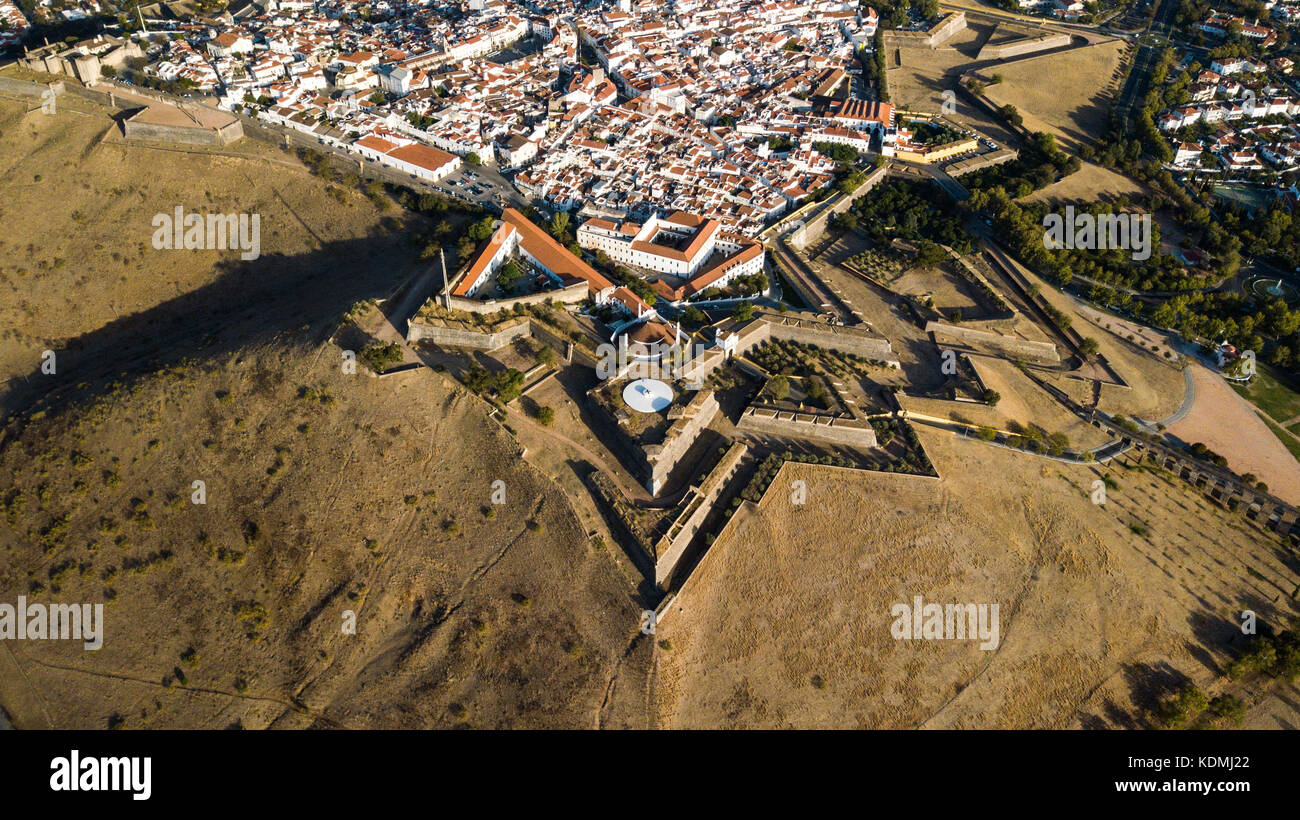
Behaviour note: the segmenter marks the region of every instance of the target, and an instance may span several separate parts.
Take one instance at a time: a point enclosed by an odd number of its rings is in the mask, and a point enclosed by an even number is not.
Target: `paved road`
[[[1183,401],[1177,411],[1160,422],[1166,428],[1184,418],[1191,410],[1196,398],[1196,394],[1191,365],[1183,368],[1183,373],[1185,381],[1185,393]]]
[[[984,17],[1000,21],[1014,22],[1019,24],[1054,29],[1076,33],[1095,32],[1099,30],[1099,23],[1089,24],[1065,22],[1038,16],[1027,15],[998,8],[971,0],[940,0],[939,6],[944,9],[952,9],[965,11],[968,18]]]
[[[1146,94],[1151,71],[1158,57],[1162,46],[1148,45],[1140,45],[1132,69],[1127,77],[1116,106],[1116,111],[1131,111],[1139,105]],[[1172,30],[1174,16],[1180,4],[1180,0],[1157,0],[1157,7],[1140,39],[1146,40],[1153,31],[1167,36]],[[1132,121],[1132,116],[1124,118],[1126,131]]]

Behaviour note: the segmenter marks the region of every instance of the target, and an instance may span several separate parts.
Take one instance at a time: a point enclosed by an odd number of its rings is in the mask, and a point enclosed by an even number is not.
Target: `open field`
[[[967,65],[973,61],[995,26],[988,24],[968,24],[966,29],[954,35],[943,47],[936,49],[908,47],[890,49],[886,62],[891,99],[895,104],[909,111],[923,111],[938,113],[944,100],[943,91],[955,88],[956,79]]]
[[[1290,431],[1278,426],[1261,415],[1260,417],[1294,457],[1300,460],[1300,439],[1297,439],[1294,433],[1288,434]]]
[[[1082,162],[1080,170],[1019,200],[1028,203],[1044,202],[1053,205],[1062,205],[1081,202],[1111,201],[1121,196],[1131,197],[1149,194],[1148,188],[1123,175],[1091,162]]]
[[[1102,445],[1108,441],[1107,434],[1085,422],[1053,398],[1011,363],[1000,359],[980,357],[977,365],[988,386],[1001,394],[1002,398],[996,409],[1009,421],[1024,426],[1035,424],[1050,433],[1064,433],[1069,437],[1071,446],[1086,449]]]
[[[333,352],[276,344],[150,375],[32,422],[0,452],[8,517],[0,526],[6,556],[0,588],[38,600],[107,601],[105,648],[90,654],[71,641],[14,643],[0,663],[4,707],[20,727],[103,728],[118,715],[129,727],[320,726],[382,727],[469,726],[592,726],[638,622],[631,587],[609,551],[595,548],[558,488],[519,458],[512,439],[487,419],[480,403],[428,370],[383,380],[339,373]],[[506,504],[490,505],[491,481],[504,481]],[[192,504],[192,481],[206,482],[206,504]],[[341,631],[348,610],[356,615],[356,635]]]
[[[887,79],[892,103],[906,110],[939,114],[945,101],[951,99],[955,106],[951,119],[977,129],[1002,144],[1010,142],[1013,136],[1000,122],[969,102],[961,95],[945,99],[944,91],[956,92],[959,77],[973,60],[994,27],[988,24],[968,24],[967,29],[954,36],[942,49],[907,48],[893,49],[887,58]]]
[[[1021,273],[1032,283],[1037,284],[1043,297],[1055,308],[1071,317],[1072,327],[1086,338],[1097,339],[1098,349],[1129,387],[1104,386],[1098,408],[1106,412],[1139,417],[1153,421],[1164,419],[1178,410],[1185,397],[1185,380],[1179,369],[1149,350],[1139,350],[1118,339],[1107,329],[1092,322],[1099,315],[1022,266]],[[1091,385],[1076,379],[1053,377],[1053,383],[1081,403],[1090,403]]]
[[[42,349],[60,350],[89,332],[211,286],[238,270],[256,271],[261,298],[279,299],[281,313],[288,318],[300,312],[304,292],[276,288],[271,272],[296,285],[303,276],[323,283],[336,273],[352,280],[347,289],[359,296],[383,296],[417,269],[411,238],[427,228],[427,220],[391,205],[384,211],[357,190],[333,184],[333,194],[294,157],[248,137],[221,150],[132,144],[123,140],[107,109],[66,94],[54,115],[27,112],[25,103],[0,97],[0,216],[7,228],[0,247],[0,379],[30,374],[38,368]],[[261,258],[245,263],[235,250],[156,250],[152,244],[155,214],[172,215],[178,205],[187,213],[259,214]],[[356,286],[375,273],[386,281],[368,292]],[[323,268],[316,274],[295,268],[298,259]]]
[[[912,267],[888,284],[895,292],[912,295],[924,301],[927,297],[932,299],[935,308],[947,316],[958,310],[963,321],[975,320],[981,317],[983,310],[973,293],[973,287],[957,276],[941,269]]]
[[[1014,105],[1023,117],[1025,126],[1032,131],[1046,131],[1055,135],[1063,148],[1075,152],[1081,145],[1092,143],[1105,129],[1112,94],[1120,78],[1120,66],[1125,44],[1121,41],[1111,41],[1043,56],[1021,59],[982,70],[982,74],[1002,74],[1003,82],[987,86],[985,96],[998,105]]]
[[[1291,595],[1297,583],[1295,556],[1272,536],[1213,506],[1181,482],[1142,468],[1065,467],[921,428],[942,480],[788,465],[755,511],[745,513],[719,540],[660,622],[654,685],[657,724],[664,727],[1122,727],[1145,726],[1156,699],[1189,679],[1217,691],[1224,662],[1241,639],[1235,614],[1250,606],[1271,623],[1292,611]],[[891,638],[891,607],[918,594],[928,602],[999,603],[1000,645],[985,652],[969,641],[904,641]],[[1101,474],[1111,474],[1116,484],[1103,508],[1092,505],[1087,490]],[[807,481],[807,505],[792,505],[782,482]],[[1269,700],[1273,718],[1295,726],[1297,710],[1278,715],[1278,701]]]
[[[1234,391],[1223,378],[1198,361],[1191,365],[1197,399],[1188,415],[1168,428],[1166,433],[1189,444],[1200,442],[1226,458],[1231,469],[1238,473],[1252,473],[1267,484],[1272,493],[1293,504],[1300,504],[1300,463],[1257,414],[1253,406]]]
[[[23,114],[22,104],[0,100],[5,233],[0,250],[0,280],[4,373],[21,375],[6,386],[0,449],[0,585],[4,600],[105,602],[104,647],[88,653],[75,641],[6,641],[0,652],[0,705],[18,728],[431,727],[574,727],[644,725],[647,646],[639,641],[636,587],[615,551],[591,539],[561,489],[520,455],[519,446],[466,391],[427,369],[379,379],[343,372],[341,350],[327,341],[359,300],[385,297],[424,268],[413,244],[428,222],[311,176],[297,160],[247,139],[227,149],[248,157],[122,145],[104,111],[64,96],[57,115]],[[189,212],[260,212],[263,254],[246,262],[230,251],[154,251],[150,219],[180,204]],[[36,369],[44,346],[58,350],[58,370],[48,377]],[[504,482],[505,504],[491,505],[492,481]]]

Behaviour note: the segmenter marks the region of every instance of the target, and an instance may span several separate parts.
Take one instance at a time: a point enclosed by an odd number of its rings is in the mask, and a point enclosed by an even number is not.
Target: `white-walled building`
[[[651,285],[656,293],[673,304],[690,299],[710,288],[724,288],[738,278],[764,272],[765,251],[760,241],[721,231],[721,225],[715,220],[675,211],[666,218],[652,217],[644,223],[629,222],[617,223],[598,218],[589,219],[581,225],[576,235],[581,246],[606,253],[614,261],[645,270],[672,275],[680,285],[661,278]]]
[[[643,223],[628,221],[617,224],[601,219],[589,219],[577,231],[578,243],[583,247],[602,251],[616,262],[651,271],[689,277],[696,273],[711,256],[721,224],[714,220],[681,212],[675,212],[666,218],[652,217]]]

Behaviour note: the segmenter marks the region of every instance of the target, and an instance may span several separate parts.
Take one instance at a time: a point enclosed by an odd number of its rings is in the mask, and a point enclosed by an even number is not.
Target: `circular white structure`
[[[658,412],[666,408],[673,402],[673,390],[665,383],[656,379],[643,378],[630,382],[625,388],[622,395],[626,404],[634,410],[645,413]]]

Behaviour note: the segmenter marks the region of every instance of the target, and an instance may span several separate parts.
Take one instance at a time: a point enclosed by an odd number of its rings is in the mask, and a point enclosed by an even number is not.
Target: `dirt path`
[[[576,441],[544,426],[530,418],[526,412],[515,407],[507,407],[508,418],[546,436],[563,443],[583,456],[595,466],[606,473],[632,501],[652,500],[646,490],[625,480],[621,466],[617,464],[611,464],[607,458],[598,454]]]

